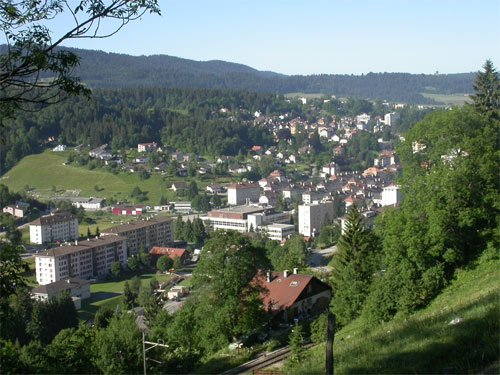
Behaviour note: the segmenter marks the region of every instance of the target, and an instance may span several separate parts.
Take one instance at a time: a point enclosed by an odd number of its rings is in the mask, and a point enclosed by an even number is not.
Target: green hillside
[[[129,196],[134,187],[138,186],[142,191],[146,191],[148,200],[142,203],[158,204],[162,194],[167,194],[168,188],[159,175],[152,175],[148,180],[141,180],[137,174],[120,173],[116,175],[106,171],[96,169],[90,170],[84,167],[77,167],[64,164],[67,159],[67,152],[58,152],[46,151],[41,154],[31,155],[24,158],[11,170],[2,177],[0,182],[5,185],[12,191],[19,191],[28,187],[32,194],[43,200],[66,196],[97,197],[113,198],[118,201],[131,200]]]
[[[499,304],[499,259],[491,259],[481,263],[472,269],[459,271],[451,285],[447,288],[426,308],[407,318],[399,317],[390,322],[371,328],[359,319],[336,333],[334,344],[335,362],[335,374],[352,373],[448,373],[459,374],[484,372],[489,373],[498,373],[500,313]],[[307,360],[303,364],[301,373],[323,373],[325,368],[324,356],[325,346],[321,344],[308,352]],[[457,323],[451,324],[454,319]]]

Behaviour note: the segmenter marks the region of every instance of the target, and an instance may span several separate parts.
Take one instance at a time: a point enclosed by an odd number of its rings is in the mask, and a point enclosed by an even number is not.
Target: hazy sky
[[[65,45],[135,55],[163,54],[196,60],[222,60],[244,64],[260,70],[267,70],[287,74],[358,74],[372,72],[449,73],[478,71],[488,57],[492,59],[498,70],[500,62],[500,0],[159,0],[163,16],[149,15],[131,24],[110,39],[71,42]],[[59,20],[53,28],[57,31],[69,26]]]

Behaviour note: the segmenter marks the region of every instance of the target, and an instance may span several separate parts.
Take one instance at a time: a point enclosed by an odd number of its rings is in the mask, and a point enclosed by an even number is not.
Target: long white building
[[[333,201],[329,200],[321,201],[322,202],[314,201],[313,203],[300,205],[298,207],[298,232],[304,236],[310,237],[318,235],[326,219],[334,220],[334,212]]]
[[[41,217],[29,223],[30,235],[30,242],[32,243],[41,244],[51,242],[74,240],[79,239],[78,220],[73,214],[65,212],[55,212]]]
[[[141,249],[141,248],[147,251],[153,246],[167,247],[173,240],[173,219],[169,217],[157,217],[153,218],[140,220],[110,228],[102,232],[102,236],[112,235],[121,236],[127,239],[127,257],[138,253]]]
[[[77,277],[83,279],[93,278],[105,275],[109,272],[112,264],[117,261],[125,265],[127,261],[127,247],[125,238],[118,236],[101,236],[101,237],[68,244],[50,249],[35,256],[36,274],[36,279],[39,284],[44,285],[72,277]]]
[[[286,224],[290,222],[291,216],[290,212],[276,212],[273,208],[254,205],[248,206],[236,206],[215,210],[208,212],[206,217],[202,217],[202,220],[209,223],[211,229],[215,230],[219,229],[226,230],[235,230],[241,232],[247,232],[253,230],[257,231],[260,226],[276,223]]]

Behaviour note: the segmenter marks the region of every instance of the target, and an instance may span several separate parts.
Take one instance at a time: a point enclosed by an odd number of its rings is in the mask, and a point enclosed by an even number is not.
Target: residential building
[[[319,314],[328,308],[332,295],[332,291],[330,286],[313,276],[298,274],[297,269],[293,269],[293,273],[287,270],[283,272],[269,272],[265,273],[261,272],[251,281],[264,288],[265,291],[261,295],[265,308],[272,313],[275,322],[293,322],[294,319],[300,319]]]
[[[67,147],[66,145],[61,144],[59,145],[58,145],[51,150],[54,152],[59,152],[66,151]]]
[[[48,300],[56,297],[64,292],[68,292],[74,303],[76,309],[80,309],[82,300],[90,297],[90,281],[74,277],[72,278],[68,278],[44,285],[40,285],[32,289],[32,298],[41,301],[48,301]]]
[[[228,205],[240,205],[245,204],[249,202],[258,202],[260,194],[260,188],[258,184],[242,183],[227,185],[228,201]]]
[[[78,226],[78,219],[73,214],[66,212],[56,212],[41,217],[29,223],[30,235],[30,242],[33,243],[40,244],[52,242],[72,240],[78,239],[79,235]]]
[[[149,254],[155,259],[165,255],[169,257],[169,258],[173,260],[177,257],[181,260],[182,264],[186,263],[189,258],[189,252],[184,248],[179,248],[165,247],[155,246],[150,249]]]
[[[9,214],[17,218],[23,218],[27,213],[29,205],[21,205],[17,204],[15,205],[10,205],[3,207],[2,211],[5,213]]]
[[[146,250],[154,246],[168,246],[173,240],[173,220],[169,217],[156,217],[138,221],[131,223],[123,224],[103,231],[102,235],[104,236],[113,235],[125,237],[127,241],[127,257],[136,254],[142,249]]]
[[[72,243],[49,249],[46,251],[39,253],[35,256],[36,274],[36,279],[38,283],[44,285],[72,277],[78,277],[84,279],[99,277],[108,274],[112,264],[117,261],[125,265],[127,260],[127,249],[126,238],[119,236],[102,236],[93,239]]]
[[[97,198],[92,197],[88,198],[72,198],[71,201],[72,205],[78,208],[82,207],[83,208],[88,211],[99,210],[104,207],[104,201],[106,201],[102,198]]]
[[[401,191],[400,186],[392,184],[390,184],[382,189],[381,202],[381,206],[398,205],[402,202],[403,198],[402,192]]]
[[[282,224],[276,223],[259,227],[259,231],[265,233],[270,240],[282,241],[289,238],[295,233],[295,225],[291,224]]]
[[[145,208],[142,204],[137,206],[133,206],[128,207],[122,206],[117,206],[112,208],[112,212],[114,215],[133,216],[139,216],[145,213]]]
[[[308,237],[313,237],[318,234],[323,226],[326,219],[333,220],[334,216],[334,208],[333,201],[329,200],[319,202],[315,200],[313,203],[300,205],[298,207],[298,230],[301,235]]]
[[[152,142],[150,143],[139,143],[137,147],[138,152],[147,152],[156,151],[157,147],[157,143],[156,142]]]
[[[394,126],[399,119],[399,114],[395,112],[391,112],[393,113],[389,113],[385,114],[384,119],[384,123],[388,126]]]

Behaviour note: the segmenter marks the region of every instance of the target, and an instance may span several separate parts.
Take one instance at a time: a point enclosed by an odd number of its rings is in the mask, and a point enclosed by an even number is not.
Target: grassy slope
[[[500,288],[498,282],[500,274],[497,259],[479,265],[474,269],[459,272],[452,284],[425,309],[406,319],[398,319],[371,329],[358,320],[335,334],[335,373],[475,373],[489,367],[493,362],[494,372],[498,373],[500,313],[498,294]],[[307,373],[324,373],[324,345],[320,345],[309,352],[309,357],[303,367]],[[461,318],[462,322],[455,325],[448,324],[455,318]]]
[[[439,103],[442,103],[446,105],[454,105],[461,106],[465,104],[466,103],[471,103],[471,99],[469,98],[468,94],[440,94],[426,93],[422,93],[423,96],[427,98],[432,99]]]
[[[52,188],[67,190],[80,190],[79,197],[113,197],[118,200],[130,199],[129,195],[134,187],[138,186],[142,191],[148,191],[148,201],[143,203],[158,204],[162,193],[166,193],[164,184],[161,177],[155,173],[149,179],[141,181],[138,175],[122,173],[115,175],[105,170],[89,170],[84,167],[67,166],[63,165],[67,158],[67,154],[45,151],[44,153],[25,157],[11,170],[3,177],[0,182],[6,185],[12,191],[19,191],[27,185],[34,189],[43,198],[48,198],[53,194]],[[102,190],[97,192],[94,188],[97,184]]]

